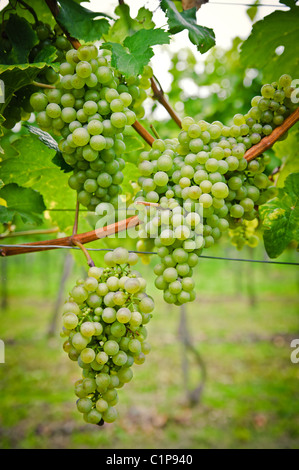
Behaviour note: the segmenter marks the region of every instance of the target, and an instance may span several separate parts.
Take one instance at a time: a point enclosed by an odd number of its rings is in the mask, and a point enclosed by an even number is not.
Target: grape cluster
[[[244,220],[240,225],[233,230],[228,231],[231,238],[231,242],[239,251],[246,245],[252,248],[256,247],[259,243],[260,239],[257,234],[257,230],[259,226],[259,222],[257,218],[251,221]]]
[[[82,370],[82,378],[75,383],[75,393],[77,397],[77,408],[86,422],[95,424],[112,423],[118,415],[115,405],[119,402],[117,390],[122,387],[132,379],[133,373],[131,368],[133,364],[143,364],[146,356],[150,351],[150,344],[146,341],[147,333],[146,324],[150,321],[154,307],[154,300],[145,293],[146,282],[139,272],[131,268],[138,262],[138,256],[134,253],[129,253],[126,249],[119,247],[105,255],[106,268],[93,267],[89,269],[87,278],[77,282],[63,308],[63,329],[62,336],[68,336],[62,347],[72,361],[77,361]]]
[[[29,62],[36,62],[36,58],[38,58],[38,54],[44,49],[49,46],[54,46],[56,49],[56,57],[55,61],[60,63],[64,61],[65,59],[66,52],[72,47],[69,41],[65,36],[63,32],[58,24],[55,25],[53,31],[49,24],[39,21],[33,26],[39,39],[39,43],[31,50],[29,57]],[[59,76],[52,68],[48,68],[45,73],[44,76],[48,83],[54,83],[58,80]]]
[[[84,45],[77,50],[71,49],[66,52],[66,61],[60,64],[60,80],[56,85],[55,89],[34,93],[31,97],[30,101],[33,108],[37,113],[37,123],[40,128],[62,136],[59,147],[65,160],[74,170],[69,179],[69,186],[78,192],[78,201],[84,206],[93,211],[100,202],[109,202],[116,206],[121,187],[125,162],[121,156],[126,148],[124,134],[126,127],[131,125],[135,122],[136,118],[144,115],[143,102],[147,96],[146,89],[150,87],[151,68],[146,66],[142,77],[130,77],[126,79],[111,66],[111,51],[101,51],[101,55],[95,45]]]
[[[246,151],[283,122],[296,106],[290,99],[293,90],[291,86],[292,78],[288,75],[282,75],[277,83],[262,85],[261,95],[252,99],[252,107],[245,116],[238,114],[233,117],[233,124],[229,127],[217,121],[210,124],[203,120],[196,122],[190,117],[185,117],[182,121],[182,129],[177,139],[155,140],[151,150],[140,153],[139,166],[140,175],[138,182],[141,189],[136,199],[159,205],[159,209],[151,207],[152,215],[140,230],[141,237],[152,238],[161,262],[155,266],[156,286],[164,292],[164,298],[167,302],[179,305],[194,298],[194,284],[192,280],[192,267],[196,265],[202,249],[211,247],[227,229],[238,230],[235,239],[239,239],[247,221],[255,221],[258,215],[258,207],[276,195],[276,188],[272,185],[265,171],[266,166],[269,162],[269,156],[263,155],[249,162],[244,157]],[[251,232],[249,244],[256,244],[256,236]],[[168,227],[164,225],[168,217],[169,222]],[[248,237],[242,236],[247,244]]]

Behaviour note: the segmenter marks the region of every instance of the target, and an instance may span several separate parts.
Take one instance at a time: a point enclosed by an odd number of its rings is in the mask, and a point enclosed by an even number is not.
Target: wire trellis
[[[200,255],[199,258],[206,259],[212,259],[229,261],[246,262],[282,265],[288,265],[299,266],[299,263],[293,262],[276,261],[264,260],[257,260],[240,258],[236,258],[222,257],[214,256]],[[80,250],[81,248],[76,246],[60,245],[32,245],[32,246],[24,244],[0,244],[0,248],[10,248],[14,247],[34,249],[36,248],[57,249],[69,249]],[[148,251],[128,250],[130,252],[139,254],[154,255],[158,252]],[[87,248],[86,246],[86,250],[91,251],[113,251],[113,248]]]

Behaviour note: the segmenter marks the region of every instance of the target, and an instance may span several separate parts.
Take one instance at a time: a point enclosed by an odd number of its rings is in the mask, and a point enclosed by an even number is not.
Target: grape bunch
[[[83,414],[84,421],[94,424],[112,423],[119,415],[115,406],[118,402],[118,390],[133,378],[132,364],[144,364],[145,359],[151,348],[147,340],[147,329],[145,325],[150,321],[154,307],[154,301],[146,292],[146,282],[139,272],[131,268],[138,262],[138,254],[130,253],[125,249],[121,247],[107,253],[104,258],[107,268],[91,267],[86,278],[77,282],[63,308],[63,327],[62,336],[68,336],[62,347],[72,361],[76,361],[82,370],[82,378],[75,383],[75,393],[77,397],[77,410]]]
[[[257,218],[253,219],[255,220],[249,221],[245,220],[237,227],[233,230],[229,230],[229,234],[231,238],[231,243],[240,251],[246,244],[251,248],[256,247],[259,243],[260,239],[257,233],[259,226],[259,222]]]
[[[53,31],[49,24],[39,21],[33,26],[37,35],[39,42],[30,52],[29,59],[30,62],[35,62],[38,55],[42,50],[49,46],[54,46],[56,49],[56,57],[55,61],[60,63],[65,61],[65,56],[67,51],[72,47],[69,41],[66,37],[58,24],[55,25]],[[52,68],[48,68],[44,76],[48,83],[54,83],[58,80],[59,76]]]
[[[141,152],[138,167],[141,175],[138,180],[140,191],[135,199],[159,206],[151,209],[152,214],[140,230],[140,237],[151,239],[161,260],[154,269],[156,276],[156,286],[162,290],[166,301],[178,305],[194,299],[194,284],[192,280],[192,269],[196,264],[203,249],[211,247],[228,229],[237,231],[234,240],[239,240],[236,244],[241,247],[241,238],[252,247],[257,241],[257,237],[252,232],[248,237],[241,234],[248,226],[247,222],[256,220],[258,216],[258,207],[276,195],[276,189],[270,181],[265,171],[270,159],[266,154],[248,162],[244,157],[246,151],[283,122],[296,106],[290,98],[294,90],[291,86],[292,78],[288,75],[282,75],[277,83],[262,85],[261,95],[252,99],[252,107],[245,116],[240,114],[234,115],[232,126],[225,126],[219,121],[209,123],[203,120],[196,122],[190,117],[185,117],[182,121],[182,129],[177,139],[155,140],[150,151]],[[168,217],[169,223],[168,227],[162,225]]]
[[[60,80],[54,89],[34,93],[31,97],[30,102],[37,115],[36,122],[41,129],[63,137],[59,142],[59,147],[66,163],[74,169],[69,179],[69,186],[78,192],[78,201],[93,212],[100,202],[110,202],[113,206],[117,204],[123,178],[122,170],[126,164],[122,156],[126,148],[124,135],[126,128],[134,123],[137,117],[142,117],[144,113],[143,102],[147,96],[146,89],[150,87],[151,67],[146,66],[142,77],[129,77],[125,79],[116,69],[111,66],[111,52],[105,49],[100,53],[95,45],[84,45],[77,50],[71,49],[66,52],[66,60],[60,64]]]

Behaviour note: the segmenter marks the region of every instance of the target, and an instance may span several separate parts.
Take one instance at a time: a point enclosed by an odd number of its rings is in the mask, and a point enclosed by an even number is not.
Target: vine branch
[[[148,143],[151,147],[155,139],[138,121],[135,121],[135,123],[131,125],[136,131],[145,141],[147,143]]]
[[[182,127],[180,118],[178,116],[169,103],[166,99],[165,96],[164,92],[161,86],[161,84],[159,88],[155,80],[152,76],[151,81],[151,86],[154,96],[159,102],[166,110],[178,126],[180,128]]]
[[[92,231],[61,238],[29,243],[22,247],[15,246],[7,247],[2,247],[0,251],[0,256],[9,256],[27,253],[51,250],[56,249],[56,248],[50,245],[63,246],[73,246],[77,242],[81,243],[82,245],[111,235],[134,227],[140,224],[141,222],[137,216],[133,216],[123,220]]]
[[[75,49],[78,49],[81,45],[79,41],[75,38],[73,38],[60,22],[57,19],[57,18],[59,14],[59,6],[56,0],[45,0],[45,1],[56,21],[59,26],[66,36],[69,41]]]
[[[73,228],[72,234],[73,236],[77,234],[78,230],[78,226],[79,212],[79,208],[80,204],[77,196],[76,207],[75,214],[75,218]]]

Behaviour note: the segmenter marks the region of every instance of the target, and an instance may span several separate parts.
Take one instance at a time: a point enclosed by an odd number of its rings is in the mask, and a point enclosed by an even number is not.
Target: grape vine
[[[82,369],[82,377],[75,384],[77,407],[86,422],[99,425],[115,421],[117,417],[118,390],[131,380],[133,364],[141,365],[150,351],[146,326],[152,316],[155,301],[146,292],[146,280],[133,267],[140,257],[121,246],[104,255],[104,267],[97,266],[82,245],[137,226],[136,251],[145,257],[143,252],[156,253],[158,261],[154,264],[155,287],[162,292],[165,303],[181,306],[196,299],[194,272],[204,251],[215,245],[225,233],[238,250],[245,245],[256,247],[260,239],[259,233],[269,227],[262,223],[264,217],[270,225],[281,217],[292,219],[296,189],[292,179],[287,181],[285,194],[269,174],[270,154],[266,151],[277,141],[287,139],[287,131],[299,120],[299,111],[296,84],[288,70],[275,82],[263,83],[259,95],[252,98],[248,112],[235,114],[230,125],[189,116],[179,117],[167,100],[150,64],[154,45],[170,43],[170,35],[186,29],[199,52],[206,52],[214,43],[214,31],[196,24],[195,11],[180,12],[168,1],[159,2],[168,22],[168,31],[153,26],[151,13],[145,9],[134,19],[119,15],[122,28],[116,29],[117,21],[111,26],[105,14],[98,20],[77,2],[73,11],[75,19],[73,28],[67,18],[73,2],[45,2],[52,15],[50,24],[40,20],[32,7],[26,8],[34,20],[33,24],[15,14],[16,6],[3,12],[11,14],[1,25],[1,73],[8,90],[8,99],[0,108],[0,121],[4,144],[0,190],[1,202],[1,221],[6,228],[17,214],[25,214],[14,205],[10,206],[8,185],[15,185],[29,197],[38,197],[35,186],[28,194],[28,186],[39,179],[39,170],[20,187],[10,167],[8,146],[14,142],[13,132],[17,123],[30,120],[38,129],[49,134],[63,160],[57,167],[68,174],[66,186],[58,189],[76,194],[77,203],[72,235],[57,239],[1,248],[1,257],[64,246],[79,247],[87,258],[89,268],[86,278],[78,280],[70,292],[62,310],[63,351]],[[145,101],[149,97],[156,99],[166,110],[180,131],[166,138],[153,137],[140,121],[146,116]],[[94,221],[101,207],[116,213],[116,222],[97,230]],[[87,208],[94,230],[78,234],[79,208]],[[138,140],[134,158],[127,156],[132,127],[146,144]],[[123,186],[128,163],[136,170],[129,182],[131,191],[129,196]],[[24,35],[24,46],[14,40],[13,31],[16,24]],[[277,201],[272,212],[261,215],[269,202]],[[120,201],[126,203],[123,217],[117,213]],[[126,218],[129,202],[135,211],[133,216]],[[39,200],[41,212],[45,211],[44,202]],[[285,246],[294,239],[286,237]],[[15,86],[8,88],[10,77]],[[100,31],[99,37],[93,37],[94,31]],[[281,234],[281,223],[276,232]]]

